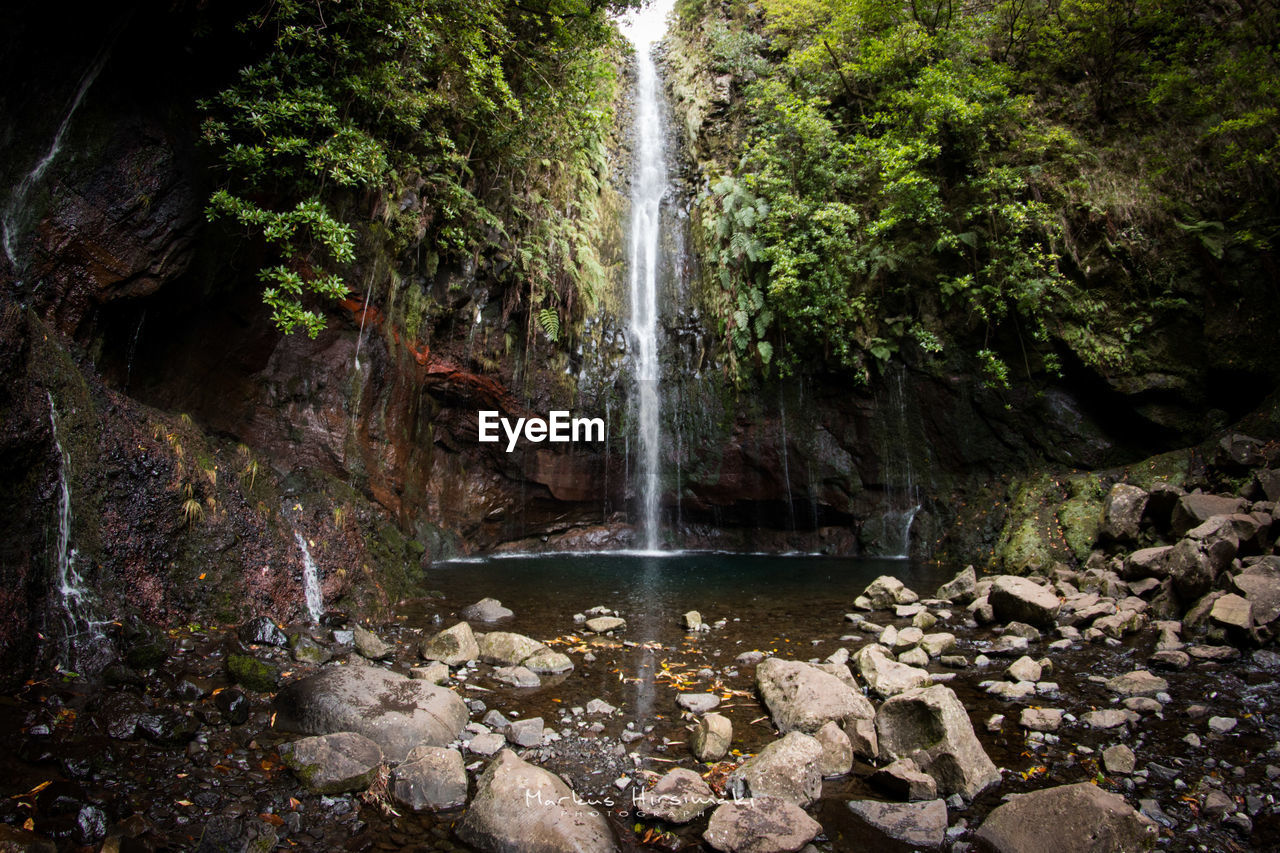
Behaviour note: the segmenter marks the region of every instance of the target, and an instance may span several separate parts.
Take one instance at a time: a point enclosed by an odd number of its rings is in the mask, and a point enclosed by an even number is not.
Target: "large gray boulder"
[[[885,701],[876,714],[876,728],[881,758],[892,761],[902,758],[912,758],[920,769],[934,778],[940,795],[960,794],[969,799],[1000,779],[1000,773],[977,739],[965,708],[950,688],[940,685],[906,691]]]
[[[416,812],[441,810],[464,805],[467,799],[468,781],[462,755],[458,750],[432,746],[418,746],[411,751],[405,761],[394,770],[391,782],[391,794],[396,801]]]
[[[674,768],[661,778],[652,789],[645,791],[636,798],[636,807],[643,814],[677,824],[683,824],[692,821],[717,802],[716,794],[696,772],[683,768]]]
[[[1232,585],[1250,602],[1254,623],[1259,626],[1268,625],[1280,616],[1280,557],[1268,556],[1260,559],[1246,568],[1232,579]]]
[[[815,666],[799,661],[770,658],[760,663],[756,671],[756,685],[780,732],[785,733],[796,730],[812,734],[829,721],[841,722],[850,718],[872,719],[875,713],[869,700],[845,681]]]
[[[1149,578],[1163,579],[1169,575],[1168,557],[1174,546],[1165,545],[1137,550],[1126,557],[1123,566],[1123,577],[1129,580]]]
[[[932,684],[932,677],[927,670],[907,665],[894,660],[883,646],[873,644],[863,647],[855,656],[854,661],[863,679],[873,691],[884,699],[907,690]]]
[[[948,820],[947,806],[942,799],[934,799],[929,801],[906,803],[891,803],[868,800],[856,800],[848,802],[849,811],[871,831],[871,835],[879,837],[879,844],[891,847],[906,845],[915,850],[932,850],[941,849],[944,843]]]
[[[460,615],[464,620],[486,622],[495,622],[514,616],[513,611],[503,606],[500,601],[487,597],[461,610]]]
[[[555,674],[572,670],[574,666],[567,656],[554,651],[544,644],[520,634],[509,632],[491,632],[478,637],[479,655],[483,661],[499,666],[522,666],[537,674]]]
[[[317,793],[329,795],[362,790],[369,785],[383,758],[382,752],[375,742],[359,734],[347,731],[320,736],[308,737],[283,745],[278,749],[281,759],[307,788]]]
[[[456,739],[468,721],[468,711],[462,699],[453,691],[379,668],[352,664],[347,666],[329,665],[309,677],[290,683],[277,694],[275,727],[282,730],[315,735],[349,731],[361,734],[378,744],[386,760],[396,764],[403,761],[412,748],[421,744],[442,746]]]
[[[977,577],[974,567],[970,565],[960,572],[950,581],[940,587],[936,593],[936,598],[960,604],[966,604],[976,599]]]
[[[720,805],[713,813],[703,837],[712,848],[727,853],[796,853],[820,833],[822,826],[797,805],[772,797],[759,797]]]
[[[894,577],[885,575],[878,577],[867,586],[862,595],[870,605],[871,609],[888,609],[898,604],[911,604],[918,600],[918,595],[913,591],[905,587],[902,581]]]
[[[1023,577],[1004,575],[994,579],[988,597],[996,622],[1020,621],[1043,628],[1054,628],[1060,604],[1057,596],[1049,589]]]
[[[616,850],[615,840],[604,816],[575,796],[571,788],[556,775],[523,761],[511,750],[503,749],[477,780],[475,797],[457,832],[462,841],[488,853],[599,853]]]
[[[370,660],[378,660],[391,657],[394,651],[394,646],[382,640],[375,634],[359,625],[354,625],[352,629],[353,633],[353,640],[357,653]]]
[[[449,666],[460,666],[479,657],[480,653],[478,644],[469,624],[465,622],[460,622],[455,625],[440,632],[422,643],[419,652],[422,659],[439,661]]]
[[[1112,487],[1104,504],[1098,534],[1117,542],[1136,542],[1140,532],[1140,525],[1147,505],[1148,493],[1139,487],[1123,483],[1117,483]]]
[[[991,812],[976,834],[977,839],[994,853],[1129,853],[1153,848],[1158,833],[1155,824],[1129,806],[1121,796],[1107,792],[1090,783],[1085,782],[1045,789],[1014,797]]]
[[[821,794],[823,746],[811,736],[798,731],[794,731],[764,747],[761,751],[735,770],[729,777],[728,783],[737,800],[746,797],[775,797],[803,807],[813,802]]]
[[[1164,559],[1174,590],[1183,602],[1195,601],[1214,588],[1217,577],[1231,562],[1236,550],[1233,539],[1215,538],[1207,541],[1188,538],[1184,538],[1176,544]]]
[[[1248,502],[1240,498],[1197,493],[1180,495],[1171,515],[1171,523],[1174,534],[1179,537],[1216,515],[1228,515],[1244,512]]]
[[[699,718],[691,735],[690,742],[693,753],[700,761],[709,762],[719,761],[728,753],[732,739],[733,731],[731,722],[726,716],[712,712]]]

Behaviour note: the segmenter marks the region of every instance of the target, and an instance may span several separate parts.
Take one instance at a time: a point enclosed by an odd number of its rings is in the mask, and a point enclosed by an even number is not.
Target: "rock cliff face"
[[[0,107],[8,132],[2,179],[17,188],[65,123],[60,149],[30,189],[4,210],[15,257],[1,260],[0,492],[9,508],[0,527],[0,658],[28,663],[48,616],[60,466],[50,426],[50,398],[64,433],[73,506],[72,541],[104,613],[132,612],[160,622],[204,614],[228,619],[248,609],[292,613],[303,607],[298,535],[310,541],[328,603],[375,607],[409,593],[433,556],[501,548],[605,548],[629,544],[632,493],[623,297],[606,293],[569,345],[553,346],[521,314],[502,287],[467,268],[438,267],[432,275],[403,280],[386,258],[361,271],[368,290],[334,307],[320,337],[282,336],[270,323],[247,249],[205,222],[206,181],[193,104],[235,70],[237,57],[220,49],[236,9],[82,21],[68,34],[32,4],[20,11],[3,54],[8,93]],[[1183,436],[1135,432],[1142,422],[1085,382],[995,396],[973,377],[906,364],[880,384],[857,389],[830,375],[740,389],[725,378],[690,284],[695,261],[676,227],[666,305],[664,322],[664,514],[675,545],[852,553],[929,552],[941,544],[960,555],[994,543],[999,520],[944,538],[961,505],[1000,475],[1051,461],[1072,467],[1112,464]],[[516,452],[475,440],[479,408],[519,417],[561,408],[607,420],[607,442],[587,445],[525,445]],[[620,144],[614,182],[601,196],[624,222],[625,145]],[[108,52],[100,74],[76,101],[87,78],[45,73],[52,66],[80,69],[100,51]],[[673,226],[687,220],[688,196],[676,192],[666,212]],[[621,225],[610,234],[619,288]],[[48,103],[77,106],[50,114]]]

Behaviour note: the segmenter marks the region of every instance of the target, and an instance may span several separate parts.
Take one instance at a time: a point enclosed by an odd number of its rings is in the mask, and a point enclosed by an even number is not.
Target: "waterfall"
[[[116,36],[112,35],[99,51],[97,55],[82,77],[77,90],[64,115],[46,152],[27,175],[14,188],[0,218],[0,240],[8,260],[16,269],[18,265],[13,243],[16,231],[21,225],[21,218],[27,197],[61,151],[64,137],[79,106],[106,63]]]
[[[303,574],[304,592],[307,609],[312,622],[318,623],[323,613],[323,599],[317,569],[310,553],[307,542],[301,532],[295,531],[295,538],[299,546],[303,561]]]
[[[888,386],[888,408],[893,421],[891,433],[897,436],[896,443],[886,438],[884,455],[887,506],[882,520],[885,556],[904,558],[910,555],[910,534],[912,525],[921,506],[919,489],[911,458],[911,424],[908,414],[904,367],[896,365],[890,370]]]
[[[74,668],[83,668],[86,663],[98,657],[97,652],[105,647],[105,636],[101,630],[104,623],[91,619],[95,598],[79,574],[76,566],[78,554],[72,543],[73,508],[69,477],[71,458],[61,443],[57,425],[56,408],[51,393],[47,393],[51,431],[59,461],[58,509],[58,532],[54,562],[56,574],[51,583],[57,596],[56,606],[63,621],[67,663]]]
[[[628,17],[623,28],[637,51],[637,76],[635,114],[635,165],[631,191],[630,292],[630,341],[637,392],[636,410],[638,427],[637,483],[640,496],[643,546],[648,551],[659,549],[660,443],[660,370],[658,356],[657,298],[659,249],[661,237],[661,202],[668,186],[657,67],[651,55],[652,46],[663,34],[671,2],[656,2]]]

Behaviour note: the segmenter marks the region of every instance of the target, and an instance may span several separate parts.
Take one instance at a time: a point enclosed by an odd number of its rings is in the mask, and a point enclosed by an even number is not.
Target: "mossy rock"
[[[1058,506],[1057,515],[1063,539],[1075,559],[1082,562],[1087,559],[1096,542],[1106,493],[1097,477],[1091,474],[1071,477],[1066,482],[1069,499]]]
[[[260,692],[274,692],[279,685],[280,679],[278,670],[274,666],[248,655],[233,653],[228,656],[226,666],[228,673],[234,682],[252,690]]]

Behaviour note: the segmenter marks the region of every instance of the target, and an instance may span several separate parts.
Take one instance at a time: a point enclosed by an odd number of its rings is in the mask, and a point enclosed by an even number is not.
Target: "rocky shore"
[[[640,615],[601,606],[525,622],[519,601],[453,602],[442,594],[403,604],[400,621],[368,627],[331,612],[317,625],[283,626],[263,617],[232,627],[191,625],[164,633],[142,624],[112,626],[124,655],[94,682],[66,673],[32,683],[3,703],[6,783],[0,811],[0,844],[16,850],[640,850],[796,851],[809,850],[1089,851],[1266,849],[1280,841],[1280,728],[1271,715],[1280,657],[1273,649],[1280,599],[1276,480],[1261,444],[1235,435],[1222,444],[1239,475],[1235,494],[1114,484],[1104,504],[1095,549],[1083,569],[1049,566],[1038,576],[981,575],[970,566],[936,589],[914,590],[890,575],[875,578],[844,611],[791,613],[789,626],[720,610],[714,600],[642,635]]]

